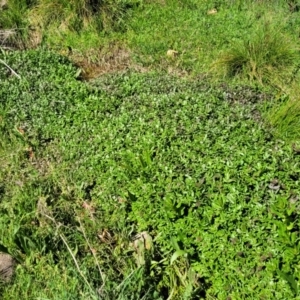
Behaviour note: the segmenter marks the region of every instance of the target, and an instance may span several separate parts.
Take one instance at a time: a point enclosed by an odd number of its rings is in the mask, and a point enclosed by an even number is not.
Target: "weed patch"
[[[269,97],[257,88],[214,85],[206,81],[195,81],[154,73],[126,73],[103,76],[86,84],[77,80],[79,72],[67,59],[47,51],[11,52],[4,57],[5,62],[20,75],[20,79],[9,74],[4,66],[0,68],[1,87],[0,92],[1,166],[0,241],[19,262],[14,283],[2,286],[2,299],[20,298],[27,299],[38,297],[68,299],[160,299],[243,298],[291,299],[298,294],[299,220],[299,155],[288,145],[274,137],[262,119],[257,119],[254,112],[259,112]]]

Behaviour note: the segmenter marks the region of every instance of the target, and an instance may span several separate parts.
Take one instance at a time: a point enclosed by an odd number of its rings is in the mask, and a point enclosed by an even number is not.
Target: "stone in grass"
[[[167,56],[171,58],[174,58],[179,55],[178,51],[171,49],[170,48],[167,52]]]
[[[8,3],[7,2],[9,1],[5,0],[0,0],[0,10],[3,10],[8,8]]]
[[[214,8],[210,10],[206,13],[209,15],[213,15],[217,13],[217,10]]]
[[[4,253],[0,253],[0,281],[5,282],[9,282],[12,278],[14,271],[15,262],[12,256],[8,254]]]

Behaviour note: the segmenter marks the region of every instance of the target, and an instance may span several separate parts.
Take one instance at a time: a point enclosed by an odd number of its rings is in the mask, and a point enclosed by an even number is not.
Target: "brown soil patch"
[[[104,74],[110,73],[114,73],[124,71],[131,69],[141,72],[146,71],[141,66],[135,65],[132,61],[131,56],[131,52],[123,46],[116,44],[111,44],[107,46],[97,49],[91,49],[86,53],[82,54],[70,49],[69,50],[68,56],[76,65],[82,69],[81,79],[86,80],[92,79]]]

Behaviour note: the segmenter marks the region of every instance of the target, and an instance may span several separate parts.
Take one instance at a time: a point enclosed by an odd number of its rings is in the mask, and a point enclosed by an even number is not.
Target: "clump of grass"
[[[231,49],[222,53],[219,58],[214,64],[214,70],[220,71],[228,77],[245,76],[249,79],[258,81],[262,83],[271,81],[271,79],[281,77],[293,68],[297,63],[298,55],[297,46],[288,36],[283,34],[278,26],[269,20],[260,25],[253,33],[234,43]]]
[[[270,123],[275,129],[276,134],[280,137],[292,143],[300,141],[300,106],[299,97],[285,96],[280,102],[267,113],[267,117]]]
[[[1,11],[0,26],[0,30],[13,30],[14,34],[7,37],[7,33],[4,37],[0,36],[0,45],[6,47],[23,48],[21,49],[34,47],[49,39],[58,41],[58,36],[63,36],[63,41],[66,37],[73,38],[76,33],[79,37],[74,39],[80,40],[81,35],[96,36],[99,40],[99,35],[118,32],[124,32],[126,29],[126,22],[133,8],[139,5],[140,1],[136,0],[122,0],[118,1],[108,0],[73,0],[69,1],[65,0],[8,0],[5,10]]]
[[[0,36],[0,45],[6,47],[6,46],[10,47],[25,48],[26,46],[26,41],[28,37],[29,29],[28,27],[29,23],[26,16],[28,8],[33,5],[33,1],[19,0],[11,0],[7,2],[7,8],[1,11],[0,24],[0,29],[2,34]]]
[[[98,0],[90,1],[92,0],[73,0],[69,1],[63,0],[39,0],[35,9],[30,12],[35,19],[39,15],[38,22],[45,28],[53,25],[58,26],[63,30],[68,30],[80,32],[83,29],[89,27],[93,27],[98,30],[104,31],[113,30],[124,30],[124,21],[126,18],[127,12],[136,4],[134,0],[124,1],[118,1],[106,0],[102,1]]]

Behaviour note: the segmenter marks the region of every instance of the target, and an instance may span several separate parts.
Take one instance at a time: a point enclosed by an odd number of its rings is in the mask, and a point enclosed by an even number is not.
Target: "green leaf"
[[[294,276],[288,273],[282,272],[281,270],[277,270],[277,273],[279,277],[280,277],[289,283],[291,289],[296,296],[298,293],[298,286],[297,281],[296,281]]]
[[[182,250],[176,250],[178,251],[174,252],[171,258],[170,262],[171,266],[177,259],[179,257],[186,255],[186,252]]]

